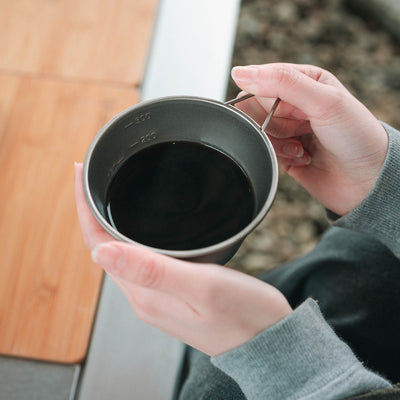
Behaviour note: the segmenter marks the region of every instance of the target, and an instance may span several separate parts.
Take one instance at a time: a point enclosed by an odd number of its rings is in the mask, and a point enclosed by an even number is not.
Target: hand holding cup
[[[275,98],[279,97],[282,101],[268,126],[268,134],[277,154],[280,165],[285,171],[299,182],[310,194],[330,210],[340,215],[344,215],[361,203],[374,186],[386,156],[388,144],[388,137],[383,127],[365,106],[350,94],[334,75],[320,68],[309,65],[279,64],[254,65],[234,68],[232,72],[233,79],[242,90],[257,96],[239,104],[239,108],[260,123],[265,117]]]

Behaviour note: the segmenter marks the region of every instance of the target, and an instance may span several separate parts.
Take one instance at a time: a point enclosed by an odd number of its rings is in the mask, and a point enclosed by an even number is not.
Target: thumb
[[[338,88],[344,89],[339,81],[330,73],[318,67],[307,65],[301,65],[281,63],[274,63],[274,64],[239,66],[232,69],[232,78],[241,89],[247,92],[261,97],[274,98],[278,97],[307,114],[309,118],[313,117],[318,118],[327,107],[331,107],[338,98]]]
[[[152,289],[175,295],[179,293],[185,297],[190,297],[197,289],[200,280],[204,279],[204,275],[211,266],[206,264],[198,264],[176,259],[160,254],[154,252],[142,247],[126,243],[114,241],[105,243],[99,245],[93,250],[92,257],[95,262],[100,265],[110,274],[126,280],[135,285]]]

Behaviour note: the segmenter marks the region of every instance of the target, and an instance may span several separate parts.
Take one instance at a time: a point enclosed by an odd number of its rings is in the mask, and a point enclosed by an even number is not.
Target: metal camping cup
[[[209,99],[194,97],[167,97],[140,103],[120,113],[105,125],[98,133],[92,142],[85,157],[83,172],[83,188],[89,208],[102,227],[116,239],[146,247],[169,256],[199,262],[210,262],[224,264],[234,255],[247,235],[260,223],[270,209],[276,193],[278,181],[278,165],[274,150],[263,130],[255,121],[232,105],[251,96],[248,95],[225,103]],[[189,141],[209,145],[222,151],[236,161],[248,175],[254,190],[256,211],[255,216],[247,226],[233,236],[223,241],[204,248],[176,251],[154,248],[138,243],[123,235],[110,225],[106,217],[106,198],[108,187],[119,167],[130,157],[144,148],[163,142],[180,141]],[[272,115],[272,109],[263,127],[265,127]],[[221,198],[222,203],[229,200]],[[279,99],[274,108],[278,105]]]

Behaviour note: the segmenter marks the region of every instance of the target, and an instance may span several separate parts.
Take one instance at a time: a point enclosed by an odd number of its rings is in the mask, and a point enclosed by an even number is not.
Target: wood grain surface
[[[157,2],[153,0],[6,0],[0,2],[0,69],[75,78],[129,83],[137,85],[141,82]]]
[[[102,270],[91,261],[89,251],[84,247],[75,208],[73,186],[74,161],[82,161],[90,143],[100,127],[118,113],[139,101],[139,94],[137,90],[146,56],[156,3],[152,0],[81,0],[34,1],[17,0],[0,2],[0,194],[3,203],[0,209],[0,250],[2,257],[0,272],[0,354],[68,363],[80,362],[86,354],[102,281]]]

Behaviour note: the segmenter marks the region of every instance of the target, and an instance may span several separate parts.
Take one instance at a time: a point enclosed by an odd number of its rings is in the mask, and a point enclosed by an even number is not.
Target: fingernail
[[[75,176],[77,175],[77,171],[80,165],[80,163],[76,162],[74,162],[74,170]]]
[[[282,150],[285,154],[290,156],[301,157],[304,155],[304,151],[303,147],[297,144],[293,143],[286,143],[282,148]]]
[[[101,244],[95,247],[91,253],[93,261],[101,266],[105,269],[114,273],[118,275],[118,272],[122,267],[124,263],[124,254],[119,248],[114,245],[107,243]]]
[[[257,81],[258,77],[258,69],[257,67],[249,66],[237,66],[232,69],[231,74],[232,77],[235,82],[243,84],[255,83]]]
[[[292,160],[293,163],[305,166],[311,164],[311,156],[307,154],[305,154],[301,157],[297,157]]]

